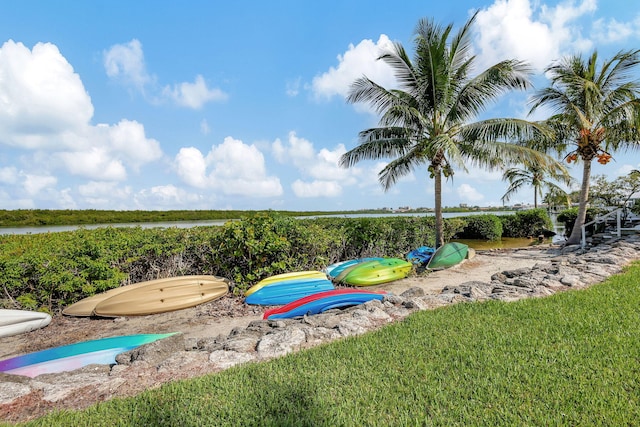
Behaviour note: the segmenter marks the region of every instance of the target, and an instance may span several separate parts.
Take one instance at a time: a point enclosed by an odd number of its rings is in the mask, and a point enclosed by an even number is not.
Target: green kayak
[[[349,269],[342,281],[348,284],[358,286],[370,286],[390,282],[404,278],[408,275],[412,268],[413,264],[404,260],[396,258],[387,258],[380,260],[374,260],[358,264],[353,269]]]
[[[459,263],[467,257],[469,247],[464,244],[456,242],[450,242],[438,248],[427,264],[426,269],[441,269],[453,266]]]

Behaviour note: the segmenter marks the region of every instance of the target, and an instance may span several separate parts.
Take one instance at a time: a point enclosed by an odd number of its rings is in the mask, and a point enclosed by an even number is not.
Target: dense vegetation
[[[257,211],[251,212],[235,210],[180,210],[158,211],[127,210],[123,211],[107,210],[68,210],[23,209],[19,210],[0,210],[0,227],[42,226],[47,225],[77,225],[131,223],[162,222],[181,221],[205,221],[238,219],[250,213],[254,214],[268,212],[275,213],[286,216],[310,216],[328,214],[321,211],[316,212],[310,211],[301,212],[291,211]],[[334,212],[339,214],[348,212]]]
[[[80,229],[76,231],[27,235],[0,235],[0,307],[43,310],[56,313],[66,306],[87,296],[126,284],[163,277],[196,274],[212,274],[230,279],[233,283],[233,292],[239,294],[263,278],[290,271],[319,270],[336,261],[370,256],[403,257],[410,250],[423,245],[433,246],[435,242],[434,221],[433,216],[357,218],[324,217],[309,219],[297,219],[271,212],[247,216],[237,221],[230,221],[221,226],[182,228],[101,227],[94,230]],[[484,215],[480,217],[452,218],[445,220],[445,236],[447,240],[463,235],[471,222],[481,232],[474,237],[488,240],[497,238],[491,227],[504,221],[493,215]],[[541,212],[527,215],[516,214],[518,229],[527,230],[541,226],[548,218]],[[528,218],[531,224],[523,225],[523,218]]]
[[[367,334],[342,340],[263,363],[249,364],[195,379],[170,383],[132,398],[117,399],[77,412],[59,412],[28,423],[34,426],[69,425],[111,426],[170,425],[191,426],[262,425],[269,426],[422,425],[455,426],[487,425],[514,426],[603,425],[628,426],[640,424],[640,321],[640,265],[636,264],[625,273],[587,290],[561,293],[547,298],[524,300],[512,303],[494,302],[458,305],[413,314],[404,321]]]

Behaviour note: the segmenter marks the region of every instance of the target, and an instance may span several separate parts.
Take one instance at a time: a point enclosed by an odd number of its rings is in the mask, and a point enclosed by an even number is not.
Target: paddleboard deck
[[[218,299],[227,294],[229,290],[229,280],[215,276],[181,276],[150,281],[144,285],[109,297],[97,303],[92,313],[97,316],[110,317],[148,315],[178,310],[191,307]]]
[[[21,334],[45,327],[50,324],[52,317],[48,313],[25,310],[0,309],[0,337],[6,337]]]
[[[115,358],[118,354],[155,341],[174,335],[176,333],[167,333],[165,334],[146,334],[119,336],[81,342],[49,349],[14,357],[0,361],[0,371],[9,374],[26,376],[32,378],[42,374],[55,373],[74,370],[90,364],[116,364]]]

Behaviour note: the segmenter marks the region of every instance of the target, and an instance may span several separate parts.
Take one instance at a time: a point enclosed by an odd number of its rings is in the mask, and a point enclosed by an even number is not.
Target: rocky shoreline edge
[[[11,422],[23,421],[39,417],[56,409],[79,409],[116,397],[131,396],[170,381],[195,377],[223,370],[242,363],[266,361],[296,351],[342,338],[361,334],[403,319],[415,311],[432,309],[460,302],[472,302],[489,300],[516,301],[524,298],[541,297],[568,290],[586,288],[622,271],[623,267],[640,258],[640,235],[630,235],[615,239],[587,250],[574,246],[562,248],[548,248],[556,255],[531,267],[503,271],[492,276],[490,282],[470,281],[454,286],[447,286],[438,294],[426,294],[422,288],[411,288],[398,295],[388,295],[381,301],[376,300],[343,310],[332,310],[321,314],[298,319],[264,320],[253,321],[245,328],[236,328],[225,336],[199,338],[176,335],[118,355],[116,365],[91,365],[75,371],[41,375],[35,378],[0,373],[0,419]]]

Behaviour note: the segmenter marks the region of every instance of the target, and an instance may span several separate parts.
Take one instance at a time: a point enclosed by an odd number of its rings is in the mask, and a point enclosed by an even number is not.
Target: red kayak
[[[318,314],[330,309],[358,305],[374,299],[382,300],[386,292],[384,291],[372,291],[361,289],[336,289],[328,291],[319,292],[293,301],[283,306],[267,310],[263,315],[263,319],[291,318],[300,316]]]

